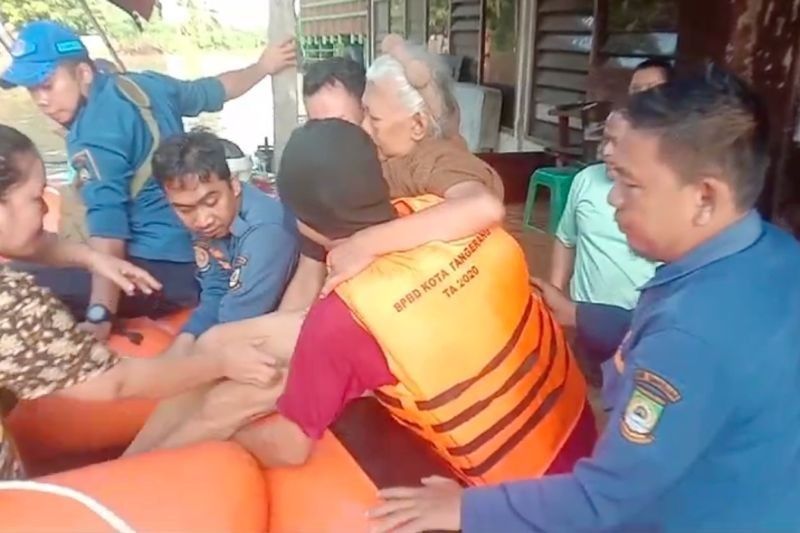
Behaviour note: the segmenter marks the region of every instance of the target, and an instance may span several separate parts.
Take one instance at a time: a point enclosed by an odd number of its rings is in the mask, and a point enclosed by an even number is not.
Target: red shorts
[[[544,475],[552,475],[572,472],[576,462],[580,459],[591,455],[598,436],[594,414],[588,401],[585,402],[583,410],[577,423],[571,434],[558,454]]]

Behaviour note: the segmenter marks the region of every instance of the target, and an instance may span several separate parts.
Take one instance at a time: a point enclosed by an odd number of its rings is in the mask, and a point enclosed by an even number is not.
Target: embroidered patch
[[[74,155],[71,161],[71,164],[76,174],[74,185],[79,188],[89,181],[96,180],[101,178],[98,168],[95,163],[93,158],[88,150],[83,150]]]
[[[199,244],[194,246],[195,259],[198,270],[201,273],[207,272],[210,268],[210,256],[207,249]]]
[[[620,427],[622,436],[628,441],[638,444],[649,444],[655,440],[653,433],[665,409],[670,405],[679,401],[681,396],[677,389],[665,379],[652,372],[639,369],[634,376],[634,389],[622,416]]]
[[[247,258],[243,256],[237,256],[234,260],[232,264],[234,269],[229,278],[229,290],[235,290],[241,287],[242,267],[247,264]]]
[[[35,43],[30,43],[22,39],[18,39],[12,44],[10,52],[13,58],[20,58],[33,53],[38,49]]]

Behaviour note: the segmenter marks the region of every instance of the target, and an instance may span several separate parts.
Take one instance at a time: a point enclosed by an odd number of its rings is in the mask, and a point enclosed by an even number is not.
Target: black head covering
[[[283,152],[277,177],[277,184],[281,200],[294,212],[298,219],[321,234],[332,239],[345,238],[364,228],[383,223],[395,218],[395,211],[391,203],[387,184],[384,180],[376,148],[368,134],[359,127],[339,119],[310,120],[293,132]]]

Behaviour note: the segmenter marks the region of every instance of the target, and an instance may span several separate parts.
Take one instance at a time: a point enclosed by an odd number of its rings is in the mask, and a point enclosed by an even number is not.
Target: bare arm
[[[150,359],[127,358],[122,360],[115,366],[96,377],[61,391],[57,394],[76,399],[98,401],[104,401],[124,398],[139,397],[161,398],[173,395],[225,376],[221,357],[211,356],[202,357],[161,357]]]
[[[90,304],[101,304],[113,312],[116,312],[120,297],[120,290],[113,282],[106,278],[95,274],[92,277],[92,287],[90,300]],[[92,237],[89,241],[91,248],[101,253],[120,259],[125,258],[126,248],[125,243],[123,240]]]
[[[57,235],[53,233],[45,232],[40,238],[35,249],[31,255],[20,258],[49,266],[64,267],[78,267],[87,268],[91,261],[92,249],[88,246],[84,244],[74,243],[59,239]]]
[[[411,249],[431,241],[450,241],[466,237],[497,224],[502,223],[505,215],[505,209],[501,201],[484,185],[476,181],[467,181],[455,185],[446,191],[444,202],[430,208],[418,212],[411,216],[400,218],[384,224],[363,230],[361,233],[375,255]]]
[[[376,257],[398,251],[408,250],[432,241],[451,241],[467,237],[502,222],[506,211],[501,200],[484,185],[476,180],[459,183],[449,188],[442,203],[408,216],[362,230],[332,249],[327,256],[330,273],[320,293],[325,297],[340,284],[356,275],[374,261]]]
[[[327,271],[326,266],[321,262],[315,260],[304,255],[301,255],[295,273],[285,291],[283,297],[277,311],[296,311],[307,309],[315,300],[318,296],[323,284]]]
[[[174,395],[216,380],[226,378],[243,383],[266,387],[273,382],[279,370],[273,357],[255,349],[244,349],[235,353],[224,350],[216,350],[203,353],[197,353],[190,357],[159,357],[151,359],[126,358],[104,372],[79,384],[61,390],[58,394],[77,399],[97,401],[136,397],[163,398]],[[98,343],[92,348],[107,353],[107,349]]]
[[[250,425],[240,430],[234,434],[233,439],[244,447],[257,458],[261,465],[265,467],[275,467],[298,466],[306,462],[312,450],[313,442],[302,430],[298,425],[281,415],[268,418],[265,422]]]
[[[557,237],[554,241],[551,266],[550,279],[550,283],[560,290],[564,291],[573,275],[575,255],[575,248],[568,247],[560,240]]]
[[[227,100],[238,98],[247,92],[267,76],[275,74],[296,63],[296,51],[294,39],[290,39],[278,45],[267,47],[257,62],[245,68],[227,72],[216,76],[224,87]]]
[[[161,355],[161,357],[181,357],[191,355],[196,345],[196,340],[194,335],[185,332],[180,334],[174,339],[172,343]]]

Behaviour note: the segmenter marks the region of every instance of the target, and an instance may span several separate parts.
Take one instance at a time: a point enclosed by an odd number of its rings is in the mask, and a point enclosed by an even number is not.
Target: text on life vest
[[[482,244],[491,233],[491,230],[484,230],[476,235],[461,251],[449,261],[448,268],[441,268],[431,275],[416,288],[412,290],[394,303],[393,306],[398,313],[403,311],[410,305],[418,301],[432,290],[437,289],[447,297],[451,297],[477,277],[480,272],[477,266],[473,264],[467,265],[471,256],[480,248]]]

